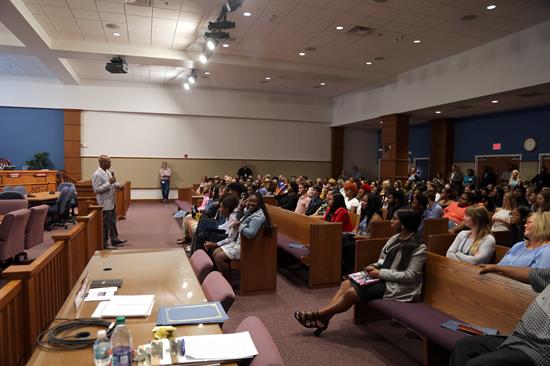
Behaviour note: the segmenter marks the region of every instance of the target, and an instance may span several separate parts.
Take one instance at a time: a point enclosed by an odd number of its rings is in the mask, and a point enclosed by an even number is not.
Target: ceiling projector
[[[110,62],[108,62],[105,66],[105,70],[113,74],[124,74],[128,73],[128,66],[126,61],[124,58],[117,56],[118,57],[113,57]]]

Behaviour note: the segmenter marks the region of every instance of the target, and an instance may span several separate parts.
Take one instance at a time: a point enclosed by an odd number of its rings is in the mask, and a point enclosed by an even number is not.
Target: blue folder
[[[222,306],[220,302],[206,302],[198,304],[193,304],[170,307],[160,307],[156,322],[156,325],[174,325],[197,324],[224,323],[229,318]]]

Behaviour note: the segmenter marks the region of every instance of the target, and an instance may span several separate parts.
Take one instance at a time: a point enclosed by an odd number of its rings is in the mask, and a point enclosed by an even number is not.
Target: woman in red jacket
[[[330,222],[341,222],[343,225],[343,232],[349,232],[353,231],[354,227],[350,220],[349,213],[346,207],[345,203],[344,196],[338,193],[332,194],[332,199],[329,199],[328,203],[328,207],[323,220]]]

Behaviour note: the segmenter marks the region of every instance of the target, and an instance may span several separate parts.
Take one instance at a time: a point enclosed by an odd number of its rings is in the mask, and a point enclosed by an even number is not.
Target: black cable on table
[[[84,337],[78,337],[78,333],[71,335],[62,335],[65,333],[72,330],[76,330],[80,328],[90,327],[105,328],[109,337],[112,330],[112,323],[108,321],[97,319],[54,319],[57,320],[63,320],[65,321],[40,333],[37,338],[37,343],[40,348],[44,350],[53,351],[73,350],[86,348],[94,344],[96,337],[91,338],[88,336]],[[42,340],[46,334],[48,339]]]

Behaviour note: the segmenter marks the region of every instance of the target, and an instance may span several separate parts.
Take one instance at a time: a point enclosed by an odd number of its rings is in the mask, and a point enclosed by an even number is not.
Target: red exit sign
[[[496,151],[501,150],[501,143],[493,143],[492,146],[492,150]]]

